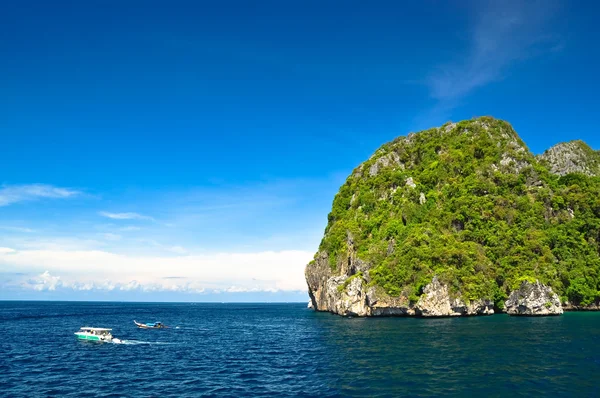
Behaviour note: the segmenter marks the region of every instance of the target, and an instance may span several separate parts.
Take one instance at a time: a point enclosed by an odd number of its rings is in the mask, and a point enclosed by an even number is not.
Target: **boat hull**
[[[166,328],[166,326],[162,325],[149,326],[146,324],[139,323],[136,321],[134,321],[135,325],[139,328],[146,329],[159,329]]]
[[[100,336],[83,333],[75,333],[78,339],[82,340],[93,341],[109,341],[112,339],[110,338],[104,338]]]

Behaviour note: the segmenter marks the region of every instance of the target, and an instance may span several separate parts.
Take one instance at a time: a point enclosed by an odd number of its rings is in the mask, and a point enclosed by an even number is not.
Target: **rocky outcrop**
[[[328,295],[327,307],[329,311],[345,316],[349,315],[362,316],[369,315],[368,307],[366,301],[365,284],[363,278],[359,276],[352,277],[340,276],[330,278],[327,282],[326,290]]]
[[[490,315],[494,313],[493,304],[490,300],[478,300],[466,303],[460,298],[451,298],[446,285],[442,284],[436,276],[424,289],[422,295],[416,304],[412,303],[405,297],[390,297],[381,288],[374,286],[369,287],[365,278],[361,273],[349,277],[345,275],[329,277],[322,286],[309,285],[309,293],[314,310],[327,311],[344,316],[407,316],[440,317],[480,315]]]
[[[547,166],[552,173],[562,176],[571,173],[579,173],[591,176],[600,176],[600,154],[592,149],[582,141],[572,141],[570,142],[560,143],[552,147],[539,156],[540,161]]]
[[[478,300],[470,302],[467,304],[460,298],[456,298],[452,299],[449,294],[447,286],[439,282],[438,278],[434,277],[432,281],[423,289],[423,293],[419,299],[415,307],[416,314],[425,317],[465,316],[470,315],[490,315],[494,313],[493,304],[490,300]]]
[[[305,275],[312,306],[316,311],[327,311],[346,316],[352,315],[357,316],[372,315],[368,303],[366,282],[362,273],[367,266],[352,254],[352,237],[348,236],[349,255],[344,261],[339,263],[340,275],[334,275],[326,253],[321,251],[305,271]]]
[[[562,307],[564,311],[600,311],[600,303],[598,302],[592,303],[588,305],[576,305],[570,302],[566,302],[562,304]]]
[[[331,270],[327,253],[320,252],[312,262],[305,268],[305,278],[307,282],[310,300],[314,309],[320,311],[328,307],[329,298],[328,297],[327,288],[328,280],[333,276]]]
[[[534,283],[527,281],[523,281],[518,289],[512,292],[505,304],[506,312],[510,315],[533,316],[538,316],[559,315],[563,313],[563,309],[558,296],[551,288],[537,281]]]
[[[373,286],[368,289],[367,294],[367,302],[369,306],[369,316],[415,316],[416,314],[414,307],[407,298],[403,296],[399,297],[391,297],[380,287]]]
[[[389,167],[393,166],[397,166],[404,169],[404,165],[400,161],[399,155],[395,152],[391,152],[379,158],[373,163],[369,169],[369,176],[376,176],[379,172],[381,168]]]

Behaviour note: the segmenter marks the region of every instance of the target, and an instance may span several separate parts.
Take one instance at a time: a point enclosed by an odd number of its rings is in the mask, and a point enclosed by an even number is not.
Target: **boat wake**
[[[132,345],[170,345],[175,343],[165,342],[153,342],[134,340],[129,340],[113,339],[112,342],[113,344]]]
[[[172,329],[180,330],[184,331],[185,330],[197,330],[197,328],[188,326],[174,326],[176,327],[172,327]]]
[[[172,329],[175,329],[183,331],[194,331],[198,330],[203,331],[211,331],[211,329],[207,328],[202,328],[187,326],[177,326]]]

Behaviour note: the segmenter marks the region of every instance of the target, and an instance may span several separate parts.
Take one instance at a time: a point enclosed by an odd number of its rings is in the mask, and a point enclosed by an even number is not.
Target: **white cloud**
[[[35,290],[42,291],[46,290],[53,291],[58,287],[62,287],[62,282],[59,277],[53,276],[47,271],[46,271],[35,278],[29,280],[27,285]]]
[[[0,254],[7,254],[16,252],[17,251],[11,248],[4,247],[0,247]]]
[[[124,290],[126,291],[139,289],[140,288],[140,284],[136,281],[134,280],[132,281],[131,281],[126,284],[119,287],[120,290]]]
[[[305,291],[304,267],[312,257],[312,253],[301,251],[264,252],[250,253],[220,253],[171,257],[127,256],[99,250],[17,250],[0,251],[8,255],[0,255],[0,265],[5,272],[38,274],[38,277],[27,280],[22,287],[38,290],[51,290],[59,288],[68,288],[76,290],[126,290],[200,292],[206,290],[227,292],[278,291]]]
[[[466,96],[476,89],[501,78],[502,73],[512,64],[520,60],[546,52],[555,51],[560,47],[560,41],[554,36],[548,34],[551,20],[557,13],[557,4],[553,1],[494,1],[490,0],[476,3],[475,21],[469,42],[467,52],[458,56],[459,61],[440,66],[429,78],[427,82],[433,98],[445,102],[447,106]]]
[[[120,220],[155,220],[152,217],[133,212],[116,213],[106,212],[105,213],[104,211],[99,213],[100,215],[111,219]]]
[[[0,190],[0,206],[6,206],[17,202],[30,201],[43,198],[52,198],[56,199],[73,197],[81,194],[81,192],[74,190],[65,188],[55,187],[51,185],[41,184],[30,184],[28,185],[21,185],[3,186]]]

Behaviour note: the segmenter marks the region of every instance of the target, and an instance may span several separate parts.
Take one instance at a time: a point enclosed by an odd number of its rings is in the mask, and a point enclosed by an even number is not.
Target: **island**
[[[413,316],[432,317],[486,315],[503,312],[513,315],[559,315],[568,310],[598,310],[600,295],[600,154],[581,141],[561,142],[538,156],[533,154],[508,122],[489,117],[479,117],[399,137],[383,145],[367,160],[355,168],[335,196],[323,238],[313,260],[306,266],[305,273],[312,309],[347,316]]]

